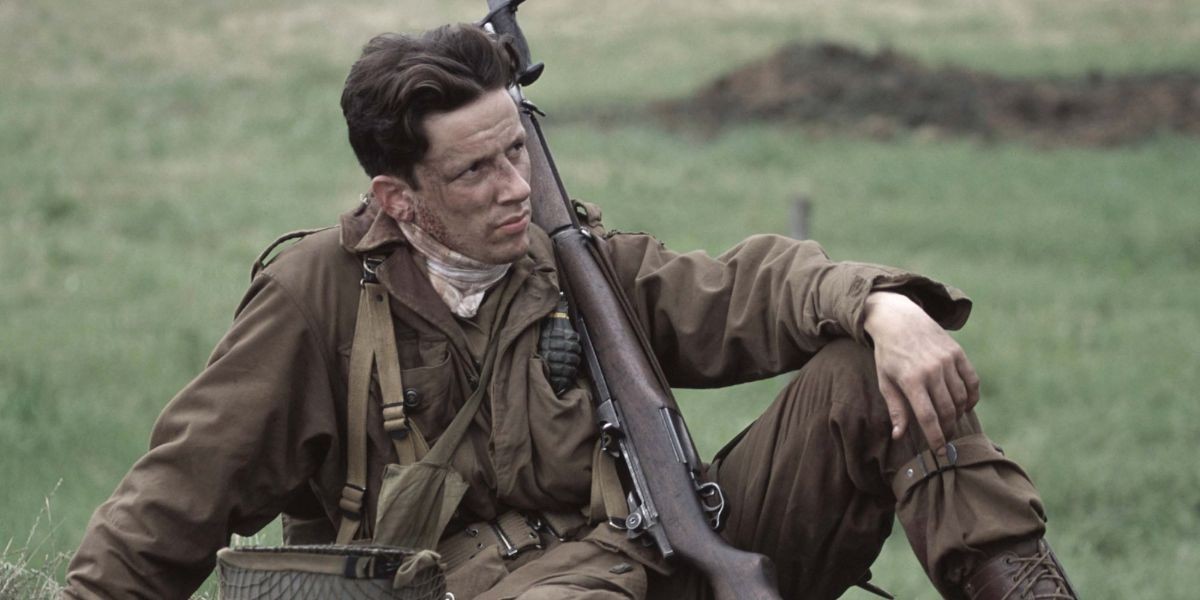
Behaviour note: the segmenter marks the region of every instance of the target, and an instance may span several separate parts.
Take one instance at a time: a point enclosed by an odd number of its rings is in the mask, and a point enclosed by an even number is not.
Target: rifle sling
[[[596,441],[592,467],[591,495],[587,513],[589,522],[599,522],[610,518],[624,520],[629,514],[628,505],[624,496],[624,490],[617,469],[615,459],[602,449],[600,440]]]

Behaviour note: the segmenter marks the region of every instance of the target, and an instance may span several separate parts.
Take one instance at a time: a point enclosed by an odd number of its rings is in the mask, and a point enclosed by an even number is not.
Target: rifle
[[[705,574],[717,599],[779,599],[772,562],[765,556],[735,549],[716,533],[724,503],[720,488],[700,480],[700,461],[669,386],[631,304],[617,283],[614,271],[587,228],[583,227],[565,190],[537,118],[541,111],[525,98],[521,87],[532,84],[541,74],[545,65],[531,61],[528,45],[514,15],[521,0],[488,0],[489,13],[480,24],[498,34],[511,36],[518,54],[518,74],[511,92],[520,109],[521,120],[530,141],[527,145],[531,164],[531,198],[534,222],[551,236],[561,277],[572,303],[575,326],[580,336],[598,405],[597,412],[604,449],[620,459],[630,488],[627,497],[630,513],[619,526],[644,543],[656,545],[665,558],[677,555]]]

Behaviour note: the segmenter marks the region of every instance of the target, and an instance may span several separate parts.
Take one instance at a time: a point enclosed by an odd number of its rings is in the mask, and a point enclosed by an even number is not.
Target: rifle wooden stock
[[[647,491],[671,548],[705,574],[718,599],[779,599],[772,564],[767,557],[733,548],[709,526],[691,475],[677,447],[667,411],[679,412],[675,401],[662,378],[654,356],[639,338],[636,317],[623,308],[630,305],[623,292],[608,276],[595,253],[595,243],[580,229],[534,114],[523,109],[521,119],[528,133],[534,222],[552,235],[560,274],[589,330],[596,356],[611,395],[624,416],[624,439],[635,448],[650,487]]]

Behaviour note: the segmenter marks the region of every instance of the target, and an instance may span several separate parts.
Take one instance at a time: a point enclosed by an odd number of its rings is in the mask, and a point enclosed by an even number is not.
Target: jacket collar
[[[407,239],[395,220],[381,210],[377,203],[365,200],[353,209],[341,215],[341,244],[346,251],[358,255],[369,254],[392,245],[408,245]],[[532,260],[534,269],[549,267],[552,271],[554,265],[552,247],[548,237],[543,230],[531,223],[529,230],[531,244],[527,255],[515,262],[514,269],[525,260]]]
[[[368,254],[392,244],[406,243],[405,237],[394,220],[380,209],[377,203],[365,200],[353,209],[341,215],[341,244],[346,251],[358,255]]]
[[[374,202],[364,202],[341,216],[341,244],[345,251],[355,255],[380,254],[389,255],[375,270],[380,282],[398,302],[428,321],[447,335],[458,345],[465,347],[465,339],[454,317],[413,260],[412,250],[399,226]],[[537,305],[554,302],[557,296],[558,284],[551,242],[545,232],[532,223],[529,227],[530,247],[526,255],[515,262],[504,283],[498,284],[509,290],[527,289]],[[540,311],[542,307],[513,307],[517,312]],[[517,294],[518,299],[525,294]]]

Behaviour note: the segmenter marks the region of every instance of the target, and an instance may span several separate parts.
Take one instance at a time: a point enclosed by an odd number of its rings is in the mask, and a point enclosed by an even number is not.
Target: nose
[[[531,188],[528,181],[528,175],[523,172],[516,163],[506,160],[502,160],[503,167],[501,175],[502,180],[499,185],[498,201],[503,204],[519,202],[523,202],[531,195]]]

